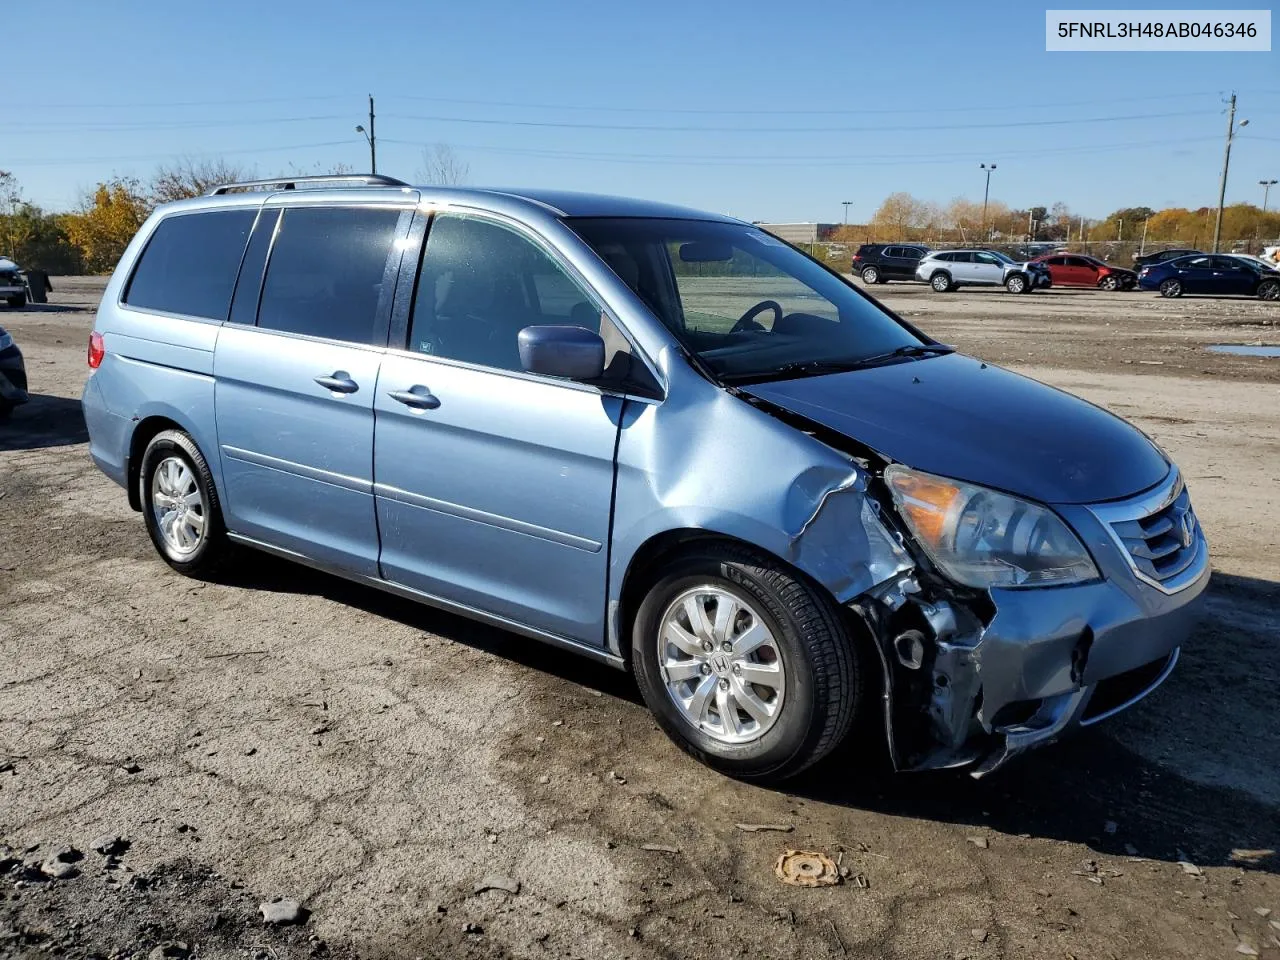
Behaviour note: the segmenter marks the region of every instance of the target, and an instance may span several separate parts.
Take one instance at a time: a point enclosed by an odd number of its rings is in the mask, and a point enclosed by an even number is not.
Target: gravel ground
[[[962,775],[890,776],[874,743],[853,743],[781,790],[743,786],[696,765],[655,729],[629,678],[523,639],[259,555],[215,583],[181,579],[158,559],[123,493],[89,464],[79,406],[85,344],[102,281],[55,278],[54,304],[0,314],[26,353],[35,400],[0,429],[0,845],[0,956],[403,957],[1055,957],[1280,957],[1280,749],[1276,716],[1280,631],[1280,360],[1207,355],[1206,342],[1280,342],[1274,304],[1060,290],[1026,296],[893,285],[873,291],[936,337],[1109,406],[1151,433],[1182,464],[1215,554],[1207,621],[1166,686],[1128,714],[975,783]],[[785,849],[822,850],[850,870],[843,884],[810,890],[781,885],[772,868]],[[300,925],[265,925],[258,907],[280,896],[303,905]],[[91,849],[101,834],[129,840],[109,857]],[[789,832],[743,831],[737,823],[780,825]]]

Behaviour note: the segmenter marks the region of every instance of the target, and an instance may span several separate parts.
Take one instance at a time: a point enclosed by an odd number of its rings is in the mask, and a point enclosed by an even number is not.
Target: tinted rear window
[[[171,313],[217,320],[226,320],[241,258],[257,211],[250,208],[170,216],[162,220],[153,233],[135,269],[124,298],[128,305]]]
[[[363,344],[377,343],[379,301],[392,278],[388,274],[388,260],[400,215],[399,209],[306,207],[287,209],[282,217],[268,264],[258,314],[259,327]]]

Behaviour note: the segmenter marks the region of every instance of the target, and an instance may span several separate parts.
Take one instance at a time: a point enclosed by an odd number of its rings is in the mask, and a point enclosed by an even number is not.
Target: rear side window
[[[900,258],[904,255],[902,249],[898,247],[887,247],[884,252],[884,256],[887,258]]]
[[[124,302],[131,306],[188,316],[218,320],[226,320],[243,252],[256,215],[254,209],[236,209],[170,216],[159,223],[147,244],[126,290]]]
[[[392,278],[387,266],[401,213],[396,209],[322,207],[288,208],[281,218],[268,264],[258,312],[258,325],[263,328],[361,344],[379,343],[379,302]]]

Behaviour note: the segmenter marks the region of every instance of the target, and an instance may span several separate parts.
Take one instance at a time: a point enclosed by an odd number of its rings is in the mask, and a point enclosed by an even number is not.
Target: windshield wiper
[[[874,366],[886,361],[902,357],[920,357],[932,355],[943,355],[956,352],[956,347],[949,345],[937,343],[930,344],[910,344],[899,347],[891,351],[860,360],[860,366]]]
[[[859,359],[819,359],[787,363],[769,371],[721,375],[720,380],[728,382],[755,381],[759,382],[803,376],[817,376],[831,373],[853,371],[881,365],[895,359],[955,353],[956,347],[943,344],[909,344],[881,354]]]

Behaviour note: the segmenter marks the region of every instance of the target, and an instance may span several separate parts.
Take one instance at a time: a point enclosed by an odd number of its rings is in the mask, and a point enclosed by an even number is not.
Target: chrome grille
[[[1201,528],[1180,475],[1174,470],[1164,484],[1154,492],[1130,501],[1097,505],[1091,509],[1107,527],[1113,538],[1140,579],[1167,592],[1176,592],[1193,582],[1207,561],[1207,548]]]

